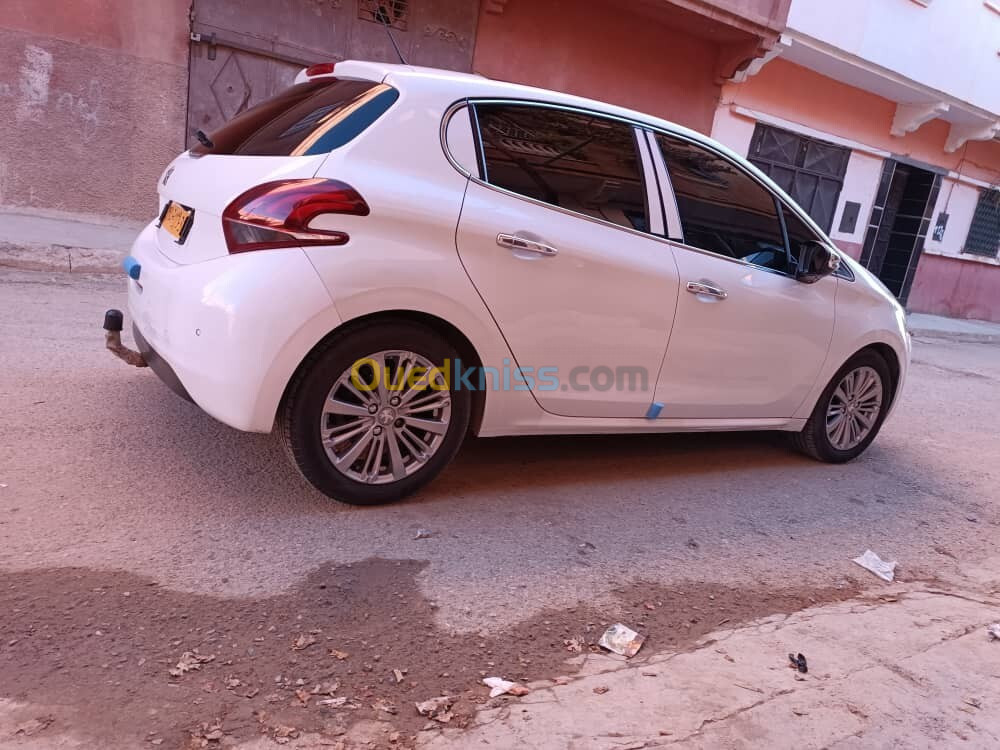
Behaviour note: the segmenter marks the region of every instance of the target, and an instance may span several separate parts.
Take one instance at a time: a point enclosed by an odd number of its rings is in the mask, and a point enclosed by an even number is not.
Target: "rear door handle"
[[[686,287],[687,291],[696,295],[707,295],[721,299],[726,299],[728,295],[726,291],[709,283],[704,282],[688,281]]]
[[[499,233],[497,237],[496,241],[499,246],[507,248],[511,250],[534,253],[548,257],[554,256],[558,254],[557,248],[544,243],[526,239],[518,236],[504,233]]]

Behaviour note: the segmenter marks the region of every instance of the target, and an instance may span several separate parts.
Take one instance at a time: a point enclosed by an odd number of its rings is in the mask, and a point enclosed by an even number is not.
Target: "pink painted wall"
[[[113,218],[147,219],[155,212],[155,181],[165,165],[182,149],[187,96],[188,0],[3,0],[0,16],[0,100],[9,116],[0,132],[0,205],[54,210]]]
[[[908,301],[907,307],[912,311],[942,315],[950,317],[986,320],[1000,322],[1000,267],[943,256],[924,254],[920,260]]]
[[[779,58],[766,65],[760,73],[741,84],[728,84],[722,91],[722,104],[727,105],[733,103],[862,143],[869,146],[949,169],[957,169],[963,158],[962,149],[953,154],[945,154],[944,147],[949,131],[949,123],[935,119],[903,137],[890,136],[890,130],[897,103],[840,82]],[[969,144],[968,153],[974,154],[981,167],[971,164],[972,155],[962,165],[962,172],[986,180],[1000,180],[1000,151],[995,144],[974,142]]]
[[[491,11],[492,3],[482,3],[472,70],[488,77],[563,91],[628,107],[668,119],[708,134],[720,90],[713,79],[719,46],[690,34],[673,31],[626,8],[612,3],[510,0],[499,14]]]

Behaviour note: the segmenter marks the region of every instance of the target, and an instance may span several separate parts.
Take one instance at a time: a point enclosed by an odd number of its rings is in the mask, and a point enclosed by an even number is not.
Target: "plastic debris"
[[[429,538],[433,535],[432,531],[425,529],[418,529],[414,538],[416,540],[425,539]]]
[[[491,688],[490,697],[493,698],[505,694],[509,694],[515,696],[521,696],[526,695],[532,691],[525,686],[515,682],[505,680],[499,677],[487,677],[482,680],[485,685]]]
[[[800,653],[796,654],[789,653],[788,656],[790,663],[801,673],[808,673],[808,668],[807,661],[804,655]]]
[[[612,652],[631,658],[639,651],[645,640],[645,636],[640,634],[624,625],[619,623],[608,628],[599,640],[598,645]]]
[[[1000,623],[993,623],[987,627],[987,632],[991,638],[991,640],[1000,640]]]
[[[853,559],[853,562],[868,570],[880,578],[888,582],[893,582],[894,578],[894,572],[897,565],[896,561],[888,562],[883,560],[875,553],[869,549],[862,555]]]

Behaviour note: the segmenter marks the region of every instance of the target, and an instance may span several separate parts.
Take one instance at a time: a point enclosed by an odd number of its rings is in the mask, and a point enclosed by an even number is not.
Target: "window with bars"
[[[771,126],[758,123],[753,136],[748,157],[751,162],[770,177],[803,208],[824,231],[830,232],[850,155],[850,149]]]
[[[388,26],[401,31],[406,31],[408,24],[408,0],[359,0],[358,7],[358,17],[362,20],[370,21]]]
[[[981,192],[963,251],[965,253],[987,257],[996,258],[1000,249],[1000,189],[989,189]]]

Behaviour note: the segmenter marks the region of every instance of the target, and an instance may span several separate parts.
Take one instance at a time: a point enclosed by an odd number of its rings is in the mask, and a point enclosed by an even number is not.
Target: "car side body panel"
[[[465,75],[396,65],[338,63],[337,75],[381,76],[401,93],[395,105],[358,138],[313,163],[295,162],[294,176],[314,174],[344,181],[355,187],[371,206],[370,216],[328,215],[315,220],[313,227],[346,231],[352,238],[345,246],[270,250],[210,258],[218,247],[198,251],[197,261],[181,266],[160,251],[155,223],[138,237],[132,253],[143,266],[139,282],[129,281],[130,311],[144,336],[176,372],[195,401],[212,416],[238,429],[269,432],[288,383],[309,352],[326,337],[361,317],[410,311],[436,316],[463,332],[485,366],[498,368],[513,359],[511,348],[462,264],[456,244],[456,233],[470,177],[468,143],[462,130],[442,127],[443,117],[455,106],[475,97],[541,101],[586,109],[709,144],[752,172],[786,203],[792,202],[777,186],[736,154],[690,130],[633,111],[567,95]],[[900,306],[858,265],[845,260],[854,273],[855,281],[825,279],[822,283],[838,284],[835,321],[827,355],[813,385],[793,414],[768,417],[733,414],[702,419],[668,416],[661,419],[559,416],[544,412],[531,392],[520,390],[488,390],[479,435],[496,435],[749,429],[800,430],[827,382],[852,353],[872,343],[888,344],[898,356],[903,377],[910,350]],[[458,166],[449,159],[444,143],[462,144]],[[219,220],[207,210],[195,220]],[[214,208],[232,198],[233,186]],[[178,201],[185,176],[178,173]]]

